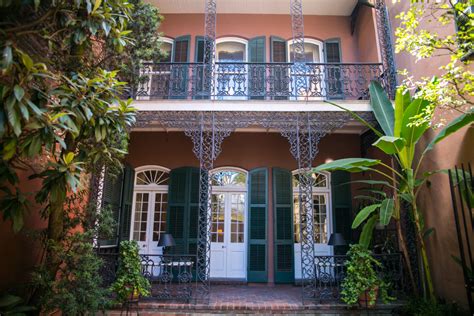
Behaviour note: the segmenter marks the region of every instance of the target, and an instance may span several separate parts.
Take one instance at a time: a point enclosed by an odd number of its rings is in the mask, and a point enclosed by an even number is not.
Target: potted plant
[[[341,285],[342,287],[342,300],[349,305],[353,305],[357,303],[361,306],[374,307],[379,293],[384,303],[394,299],[389,296],[387,290],[389,285],[378,276],[374,268],[382,264],[374,258],[369,250],[362,245],[358,244],[354,245],[351,245],[348,254],[348,259],[346,263],[347,274]]]
[[[146,296],[150,295],[151,286],[148,280],[141,274],[141,262],[139,254],[139,247],[136,241],[122,241],[120,244],[120,252],[119,265],[115,282],[111,286],[112,291],[116,294],[116,298],[118,302],[123,304],[131,300],[137,299],[141,296]]]

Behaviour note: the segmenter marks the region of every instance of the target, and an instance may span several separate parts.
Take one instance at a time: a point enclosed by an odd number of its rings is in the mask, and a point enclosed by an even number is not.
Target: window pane
[[[211,178],[211,182],[213,186],[246,186],[246,175],[244,172],[232,171],[220,171],[215,173],[214,173]]]
[[[213,194],[212,197],[211,229],[211,242],[223,242],[224,234],[224,194]]]
[[[160,235],[166,232],[166,228],[165,226],[166,220],[167,194],[161,193],[155,193],[155,199],[154,218],[153,241],[158,242]]]
[[[242,61],[246,60],[246,55],[245,44],[236,42],[223,42],[225,43],[220,43],[216,45],[218,60],[226,62],[238,61],[242,62]]]
[[[135,212],[135,216],[133,225],[134,229],[133,239],[137,241],[146,241],[147,219],[149,197],[149,193],[136,193]]]
[[[244,236],[245,210],[244,212],[245,203],[244,205],[244,194],[232,194],[231,197],[231,235],[236,237],[231,237],[231,242],[236,243],[243,242]]]

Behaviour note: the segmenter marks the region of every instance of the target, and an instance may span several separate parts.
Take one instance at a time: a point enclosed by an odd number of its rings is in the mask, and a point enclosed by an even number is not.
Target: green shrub
[[[342,300],[349,305],[353,305],[357,303],[361,294],[363,294],[368,290],[369,302],[370,306],[375,304],[376,296],[377,289],[384,303],[394,299],[388,295],[387,291],[389,284],[382,280],[377,274],[375,267],[381,266],[381,263],[372,256],[371,252],[361,245],[356,244],[351,246],[348,254],[349,258],[346,263],[347,274],[341,285],[342,287]]]
[[[141,260],[139,254],[139,247],[136,241],[132,240],[133,241],[122,241],[120,244],[120,258],[116,281],[112,284],[111,289],[116,295],[116,299],[118,303],[123,303],[130,299],[135,294],[141,296],[149,296],[151,287],[150,282],[141,274]]]

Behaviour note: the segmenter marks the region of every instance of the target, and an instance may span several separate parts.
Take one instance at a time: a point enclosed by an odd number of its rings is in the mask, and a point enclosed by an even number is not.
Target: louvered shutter
[[[172,253],[181,254],[185,254],[187,250],[185,231],[185,216],[187,200],[187,196],[186,192],[187,186],[187,172],[188,168],[180,168],[171,170],[170,175],[168,194],[169,199],[168,203],[167,218],[167,232],[171,234],[175,240],[176,246],[170,247],[169,251]]]
[[[248,69],[249,77],[248,92],[251,99],[265,99],[266,84],[265,80],[266,76],[266,68],[265,64],[250,64]],[[261,36],[250,39],[248,43],[248,61],[251,63],[265,63],[266,58],[265,53],[265,36]]]
[[[103,181],[102,200],[102,205],[101,203],[103,209],[107,208],[112,212],[114,220],[118,222],[119,218],[121,199],[121,194],[123,177],[123,173],[118,174],[120,175],[112,176],[106,169]],[[116,237],[118,234],[114,232],[113,236],[99,236],[98,245],[99,247],[108,246],[116,246],[118,241]]]
[[[267,282],[268,278],[267,271],[267,208],[268,203],[267,199],[268,185],[268,173],[266,168],[260,168],[249,171],[249,223],[248,264],[248,273],[247,278],[249,282]]]
[[[335,65],[334,63],[338,64],[342,62],[340,42],[338,38],[324,41],[324,50],[326,63],[330,63],[326,67],[326,91],[328,99],[339,99],[343,98],[343,90],[342,71],[340,65]]]
[[[119,243],[123,240],[129,240],[130,238],[131,221],[133,205],[133,194],[135,173],[133,168],[129,165],[125,165],[123,173],[123,188],[122,193],[120,213],[119,230]]]
[[[175,99],[185,99],[188,94],[188,81],[189,73],[188,75],[189,68],[188,61],[189,63],[190,40],[190,35],[182,36],[176,38],[174,42],[173,57],[173,63],[186,63],[184,64],[173,64],[171,68],[170,93],[170,98]]]
[[[271,94],[274,100],[284,100],[288,98],[289,91],[289,69],[287,63],[287,44],[285,40],[281,38],[275,36],[271,36],[270,39],[271,54],[270,54],[272,65],[271,67],[272,79],[270,83],[269,82]]]
[[[176,254],[196,254],[197,250],[198,226],[199,189],[199,169],[192,167],[185,167],[174,169],[170,172],[168,209],[167,220],[168,233],[172,235],[176,243],[176,247],[171,247],[169,251]]]
[[[278,168],[273,168],[272,172],[273,182],[273,197],[274,219],[274,231],[275,231],[274,248],[275,260],[274,259],[275,283],[294,283],[294,252],[293,229],[292,189],[292,175],[290,171]]]
[[[351,202],[351,191],[349,182],[351,181],[350,173],[343,171],[336,171],[331,173],[331,182],[333,213],[333,232],[338,233],[342,233],[347,243],[349,244],[351,240],[351,225],[352,221]],[[347,249],[346,247],[335,247],[335,254],[344,254]]]
[[[204,59],[204,46],[205,42],[203,36],[196,36],[195,49],[195,62],[198,63],[194,67],[192,71],[193,80],[193,84],[195,85],[193,92],[194,93],[193,98],[196,99],[210,99],[210,90],[209,92],[210,87],[208,87],[204,81],[204,74],[205,70]]]

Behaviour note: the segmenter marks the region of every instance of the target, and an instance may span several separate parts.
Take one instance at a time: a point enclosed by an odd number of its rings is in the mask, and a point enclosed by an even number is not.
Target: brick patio
[[[161,301],[150,299],[142,300],[138,307],[139,315],[180,315],[207,314],[211,315],[220,314],[272,314],[295,315],[303,314],[322,315],[364,315],[368,312],[364,309],[350,309],[340,301],[321,304],[302,304],[301,291],[301,287],[289,285],[252,285],[212,285],[209,304]],[[370,315],[390,315],[394,309],[400,306],[400,304],[395,303],[386,305],[378,304],[376,308],[369,311]],[[132,315],[136,315],[136,307],[132,307],[133,312]],[[108,315],[116,315],[114,311]]]

